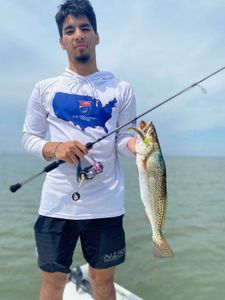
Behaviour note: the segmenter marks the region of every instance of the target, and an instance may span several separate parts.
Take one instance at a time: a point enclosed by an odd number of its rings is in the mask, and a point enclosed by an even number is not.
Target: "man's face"
[[[68,15],[65,20],[63,26],[62,37],[60,40],[61,47],[67,51],[68,57],[70,62],[75,63],[86,63],[91,60],[95,59],[95,48],[99,41],[99,37],[97,33],[95,33],[87,17],[83,16],[76,18],[72,15]]]

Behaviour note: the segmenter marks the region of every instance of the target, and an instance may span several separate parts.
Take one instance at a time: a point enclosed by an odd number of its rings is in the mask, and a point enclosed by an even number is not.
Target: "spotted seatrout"
[[[147,124],[142,120],[139,127],[133,126],[129,128],[135,130],[138,134],[136,144],[136,162],[138,170],[141,198],[145,208],[146,213],[151,225],[152,231],[153,255],[157,257],[169,257],[174,255],[172,250],[163,235],[162,228],[165,220],[167,204],[166,168],[155,128],[153,123]]]

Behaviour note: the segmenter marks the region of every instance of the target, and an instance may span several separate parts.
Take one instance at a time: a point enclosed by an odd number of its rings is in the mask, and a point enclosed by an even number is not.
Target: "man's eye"
[[[83,30],[81,31],[86,31],[86,32],[90,30],[89,27],[85,27],[81,29]]]
[[[73,30],[70,30],[65,32],[67,33],[65,34],[69,35],[73,34]]]

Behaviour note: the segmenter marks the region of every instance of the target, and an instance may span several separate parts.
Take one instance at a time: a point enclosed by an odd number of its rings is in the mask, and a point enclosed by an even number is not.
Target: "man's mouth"
[[[85,44],[76,44],[75,47],[75,49],[82,49],[87,48],[87,45]]]

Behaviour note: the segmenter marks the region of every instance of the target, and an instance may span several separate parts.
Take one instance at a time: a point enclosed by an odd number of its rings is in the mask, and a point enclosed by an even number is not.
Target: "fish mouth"
[[[146,123],[145,121],[141,121],[140,123],[140,127],[141,129],[144,133],[147,132],[148,129],[154,126],[153,123],[154,122]]]
[[[135,130],[133,131],[137,132],[137,135],[138,133],[145,144],[149,144],[149,139],[147,138],[142,130],[143,129],[139,129],[141,128],[134,126],[132,126],[128,128],[128,131]]]

